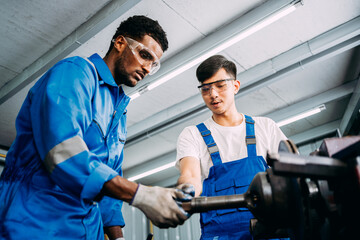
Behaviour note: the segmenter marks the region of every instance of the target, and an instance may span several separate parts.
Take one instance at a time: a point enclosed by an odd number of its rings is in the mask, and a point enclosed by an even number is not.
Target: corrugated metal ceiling
[[[55,62],[63,57],[76,55],[87,56],[95,52],[103,56],[107,50],[113,33],[121,21],[132,15],[142,14],[158,20],[168,34],[170,47],[162,59],[162,72],[171,71],[171,62],[184,64],[189,60],[188,56],[199,54],[202,48],[218,39],[229,37],[221,34],[236,27],[234,23],[241,22],[255,11],[271,5],[277,1],[253,0],[200,0],[196,1],[156,0],[129,1],[69,0],[57,2],[38,0],[29,1],[1,1],[0,18],[0,75],[0,144],[4,150],[10,146],[15,136],[15,117],[28,90],[39,76]],[[309,141],[313,137],[338,129],[342,131],[357,123],[353,118],[358,114],[359,96],[353,91],[359,91],[360,0],[303,0],[303,6],[298,7],[296,11],[220,52],[237,63],[242,88],[236,101],[239,111],[252,115],[267,115],[277,121],[286,116],[298,113],[319,104],[326,104],[326,110],[319,114],[283,127],[285,134],[299,142]],[[128,110],[129,136],[125,151],[125,172],[128,176],[174,160],[174,153],[178,134],[185,126],[199,122],[210,116],[210,112],[204,109],[202,101],[196,88],[195,65],[154,90],[145,93],[130,103]],[[172,168],[167,174],[159,175],[143,180],[147,183],[157,182],[175,175]],[[129,94],[157,79],[156,75],[147,79],[135,89],[125,89]]]

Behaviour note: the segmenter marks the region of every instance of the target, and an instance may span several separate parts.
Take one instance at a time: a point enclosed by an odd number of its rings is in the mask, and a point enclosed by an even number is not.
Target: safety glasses
[[[132,52],[135,57],[140,64],[146,66],[151,66],[149,74],[152,75],[158,71],[160,67],[160,61],[156,54],[147,47],[141,43],[133,39],[128,37],[124,37],[128,44],[129,48]]]
[[[218,93],[226,91],[228,88],[228,81],[232,81],[236,79],[231,78],[233,79],[225,79],[219,80],[209,83],[198,86],[199,89],[201,94],[204,95],[209,95],[211,91],[211,89],[215,90]]]

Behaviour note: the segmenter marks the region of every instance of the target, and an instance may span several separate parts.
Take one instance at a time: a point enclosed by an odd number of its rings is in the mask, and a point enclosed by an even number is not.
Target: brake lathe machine
[[[325,139],[318,150],[308,156],[299,155],[298,150],[291,140],[282,141],[279,146],[279,152],[275,154],[268,152],[267,161],[270,167],[267,171],[258,173],[253,179],[246,193],[242,194],[211,197],[197,197],[182,205],[185,210],[192,213],[197,213],[212,210],[245,207],[251,211],[255,218],[250,221],[250,231],[255,239],[286,237],[297,240],[320,240],[351,239],[359,235],[360,225],[360,136],[353,137],[333,138]]]

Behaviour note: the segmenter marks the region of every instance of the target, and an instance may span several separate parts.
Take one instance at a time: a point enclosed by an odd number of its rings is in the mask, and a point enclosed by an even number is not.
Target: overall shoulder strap
[[[214,165],[218,165],[222,164],[222,162],[220,156],[219,150],[211,134],[211,131],[206,127],[204,123],[201,123],[196,126],[198,129],[203,138],[206,145],[207,145],[208,151],[211,157],[213,164]]]
[[[255,131],[254,127],[255,121],[249,116],[245,115],[246,131],[246,142],[248,154],[249,158],[251,156],[257,156],[256,149],[256,142]]]

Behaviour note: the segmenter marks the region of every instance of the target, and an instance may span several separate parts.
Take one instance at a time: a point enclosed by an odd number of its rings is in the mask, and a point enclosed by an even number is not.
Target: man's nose
[[[148,74],[149,74],[151,70],[151,65],[149,64],[142,64],[142,69],[144,69],[147,75]]]
[[[217,96],[218,94],[218,93],[214,87],[211,87],[209,93],[210,96]]]

